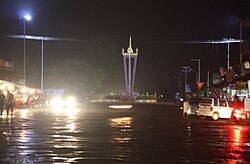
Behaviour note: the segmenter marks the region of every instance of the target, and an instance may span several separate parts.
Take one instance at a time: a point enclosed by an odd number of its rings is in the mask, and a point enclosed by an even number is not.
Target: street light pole
[[[44,85],[44,42],[47,41],[64,41],[73,42],[86,43],[85,41],[73,39],[61,38],[50,37],[40,36],[34,36],[28,35],[24,38],[31,40],[37,40],[42,41],[41,44],[41,90],[43,93]],[[22,39],[25,37],[22,35],[7,35],[7,37],[12,38],[18,39]],[[92,42],[87,42],[90,43]]]
[[[200,82],[200,65],[201,67],[200,63],[200,59],[191,59],[191,61],[197,61],[198,63],[198,82]]]
[[[23,64],[23,71],[24,85],[26,85],[26,21],[30,21],[32,19],[30,15],[26,15],[22,17],[23,21],[23,30],[24,38],[23,36],[24,41],[23,39],[24,52],[24,56],[23,61],[24,59]]]
[[[240,42],[241,40],[240,45],[240,61],[241,71],[242,76],[243,74],[243,63],[242,50],[242,20],[240,20]]]
[[[24,52],[23,50],[24,55],[23,60],[23,73],[24,85],[26,85],[26,29],[25,28],[26,20],[24,16],[23,21],[23,32],[24,36],[23,40],[24,38],[23,42],[23,46],[24,46],[23,48]]]
[[[227,50],[228,50],[227,54],[228,52],[227,61],[227,71],[229,71],[230,63],[230,43],[228,43]]]
[[[41,49],[41,90],[43,94],[44,84],[44,41],[42,38]]]
[[[240,27],[239,31],[240,43],[240,61],[241,71],[243,74],[243,64],[242,49],[242,40],[243,42],[242,37],[242,20],[243,22],[242,18],[238,17],[235,17],[234,20],[235,21],[239,22],[239,29]]]
[[[187,73],[190,72],[190,67],[188,66],[182,66],[182,68],[183,70],[181,71],[185,73],[185,83],[184,86],[185,84],[184,92],[186,95],[187,91]]]

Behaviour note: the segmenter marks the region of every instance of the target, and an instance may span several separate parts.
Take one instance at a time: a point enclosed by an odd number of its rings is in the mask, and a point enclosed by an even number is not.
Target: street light
[[[198,82],[200,82],[200,59],[191,59],[191,61],[197,61],[198,63]],[[196,79],[197,81],[197,78]]]
[[[24,46],[23,44],[24,48],[24,56],[23,67],[23,71],[24,85],[26,85],[26,28],[25,30],[26,26],[26,21],[29,21],[33,18],[29,15],[27,14],[22,17],[23,21],[23,30],[24,38],[23,36],[24,41],[23,42]]]
[[[63,41],[74,42],[87,43],[91,43],[93,42],[89,42],[81,40],[65,38],[48,37],[42,36],[34,36],[29,35],[25,36],[26,39],[33,40],[40,40],[41,42],[41,90],[43,93],[44,83],[44,65],[43,67],[44,63],[44,41]],[[21,35],[8,35],[5,37],[18,39],[22,39],[25,37]]]
[[[26,14],[23,18],[28,21],[29,21],[33,18],[28,14]]]

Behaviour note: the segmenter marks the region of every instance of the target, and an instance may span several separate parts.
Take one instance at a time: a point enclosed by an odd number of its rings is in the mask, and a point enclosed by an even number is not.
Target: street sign
[[[198,88],[199,91],[205,83],[206,82],[196,82],[196,84]]]

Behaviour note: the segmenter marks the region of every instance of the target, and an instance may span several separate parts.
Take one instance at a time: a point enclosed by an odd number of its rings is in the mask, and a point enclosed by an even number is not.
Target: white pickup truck
[[[217,120],[220,118],[226,118],[230,120],[233,109],[231,106],[230,108],[228,102],[226,99],[218,98],[210,98],[204,97],[201,101],[199,105],[199,107],[197,111],[197,115],[201,118],[212,117],[213,120]]]

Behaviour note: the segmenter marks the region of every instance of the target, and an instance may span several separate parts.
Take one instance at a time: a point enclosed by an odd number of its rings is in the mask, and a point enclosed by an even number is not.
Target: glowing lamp
[[[27,14],[24,16],[23,17],[24,19],[28,21],[29,21],[33,18],[29,15]]]

